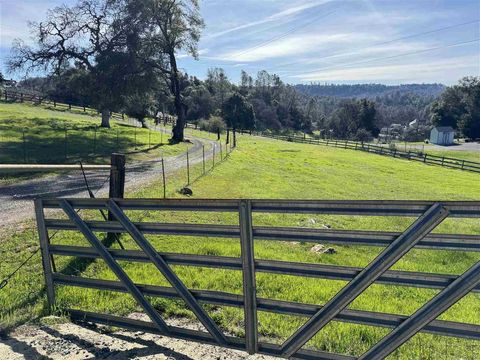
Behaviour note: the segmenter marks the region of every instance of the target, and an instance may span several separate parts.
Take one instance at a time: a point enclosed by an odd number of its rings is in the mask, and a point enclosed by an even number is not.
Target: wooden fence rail
[[[256,353],[302,359],[355,359],[350,356],[306,349],[304,345],[321,329],[332,321],[336,321],[394,329],[363,355],[359,359],[384,359],[418,332],[468,339],[480,340],[480,325],[436,319],[470,292],[480,293],[480,261],[459,276],[443,274],[390,270],[411,248],[427,248],[433,250],[468,251],[480,251],[480,235],[443,234],[432,231],[446,218],[480,218],[480,202],[386,201],[249,200],[153,199],[39,199],[35,203],[48,299],[51,308],[55,306],[55,287],[63,285],[111,291],[131,294],[150,318],[151,322],[81,310],[63,309],[76,319],[149,332]],[[254,244],[261,240],[320,242],[384,247],[383,251],[365,268],[311,263],[299,263],[255,258]],[[255,226],[252,217],[256,213],[331,214],[353,216],[389,216],[418,218],[402,233],[367,231]],[[255,274],[259,272],[348,281],[347,285],[326,304],[318,305],[257,297]],[[373,284],[380,284],[435,289],[441,290],[412,316],[347,309],[348,305]],[[146,238],[146,234],[228,238],[240,240],[241,254],[239,258],[233,257],[157,252]],[[243,294],[188,289],[172,270],[172,265],[242,271],[243,277]],[[222,212],[237,214],[239,225],[179,224],[133,221],[126,215],[132,211]],[[257,312],[264,312],[309,317],[308,321],[281,345],[258,341]],[[161,315],[151,305],[145,296],[183,299],[207,331],[195,331],[167,325]],[[55,272],[52,263],[53,255],[104,260],[119,280],[98,279],[67,275]],[[202,304],[244,308],[245,337],[227,336],[203,309]],[[153,263],[170,284],[170,287],[134,283],[121,267],[120,261]],[[48,237],[48,230],[80,231],[92,246],[78,246],[51,244]],[[118,234],[129,233],[141,249],[108,249],[96,237],[103,232]],[[77,213],[82,209],[109,210],[112,216],[104,221],[84,221]],[[69,219],[45,218],[44,209],[62,209]]]
[[[396,158],[400,158],[432,165],[436,165],[456,169],[480,173],[480,163],[466,160],[442,156],[431,155],[427,153],[410,151],[403,151],[377,145],[345,140],[329,140],[306,138],[298,136],[278,135],[263,133],[258,132],[256,135],[285,141],[309,144],[329,146],[346,149],[362,151],[380,155],[389,156]]]

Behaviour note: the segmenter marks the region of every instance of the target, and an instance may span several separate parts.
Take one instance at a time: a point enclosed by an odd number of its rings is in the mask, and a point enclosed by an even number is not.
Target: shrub
[[[213,116],[208,119],[209,120],[201,119],[198,123],[198,127],[202,130],[217,133],[218,131],[223,132],[226,130],[226,126],[225,122],[219,117],[217,116]]]

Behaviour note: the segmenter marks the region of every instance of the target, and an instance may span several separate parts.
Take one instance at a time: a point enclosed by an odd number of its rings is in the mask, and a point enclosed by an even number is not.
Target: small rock
[[[312,218],[313,219],[309,219],[309,223],[314,224],[316,223],[316,220]]]
[[[316,244],[318,245],[313,246],[310,251],[315,253],[326,254],[335,254],[336,252],[336,250],[335,249],[331,247],[327,248],[324,245],[320,244]]]
[[[325,249],[325,246],[321,244],[318,244],[314,246],[310,249],[311,252],[318,253],[323,253]]]
[[[331,229],[331,225],[327,224],[324,224],[321,226],[325,229]]]

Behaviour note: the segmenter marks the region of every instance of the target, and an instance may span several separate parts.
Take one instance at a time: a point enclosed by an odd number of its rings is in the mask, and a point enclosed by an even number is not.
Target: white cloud
[[[306,73],[292,76],[290,77],[304,82],[319,81],[375,81],[413,81],[417,82],[422,81],[430,81],[439,82],[440,80],[444,81],[446,75],[445,72],[448,71],[453,79],[458,79],[459,74],[468,74],[479,69],[480,63],[478,56],[465,56],[430,62],[401,64],[395,65],[374,66],[336,69],[321,71],[313,73]]]
[[[301,3],[271,15],[259,20],[250,22],[228,29],[209,35],[207,39],[212,39],[237,31],[242,30],[261,25],[272,22],[277,22],[284,19],[293,16],[306,10],[331,2],[329,1],[317,1],[315,2]]]
[[[251,62],[275,58],[312,53],[322,49],[327,45],[336,45],[340,44],[353,43],[363,39],[363,35],[348,33],[339,33],[337,34],[317,34],[292,36],[257,48],[246,48],[228,52],[220,55],[216,58],[217,60],[241,62]]]

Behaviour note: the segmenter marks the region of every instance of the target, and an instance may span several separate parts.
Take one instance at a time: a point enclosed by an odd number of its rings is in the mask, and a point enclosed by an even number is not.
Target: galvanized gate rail
[[[394,329],[359,359],[381,359],[389,355],[418,332],[468,339],[480,340],[480,325],[435,319],[470,292],[480,293],[480,261],[460,276],[418,272],[388,270],[413,247],[437,250],[480,251],[480,235],[440,234],[431,232],[446,218],[480,218],[480,202],[382,201],[203,200],[81,199],[40,199],[35,202],[49,306],[55,305],[55,285],[64,285],[130,293],[153,322],[142,321],[111,315],[65,309],[73,318],[154,333],[257,353],[302,359],[354,359],[350,356],[303,349],[303,345],[332,320]],[[368,266],[364,268],[254,259],[254,240],[299,241],[386,247]],[[371,231],[346,231],[277,227],[257,227],[252,224],[252,213],[312,213],[360,216],[397,216],[418,218],[402,233]],[[348,281],[347,285],[323,306],[261,298],[257,297],[255,275],[260,272]],[[392,314],[347,309],[348,305],[374,283],[437,289],[442,290],[410,317]],[[241,239],[241,258],[157,252],[143,234],[177,235]],[[187,289],[169,265],[177,265],[216,268],[243,271],[244,296],[224,292]],[[125,210],[230,212],[239,214],[239,225],[176,224],[133,222],[125,215]],[[257,311],[310,317],[308,321],[280,346],[258,341]],[[52,256],[67,256],[103,259],[120,281],[90,279],[53,272]],[[183,299],[208,332],[194,331],[168,325],[144,296]],[[245,338],[226,336],[202,307],[201,303],[244,308]],[[135,284],[118,264],[119,260],[153,263],[169,282],[171,287]],[[117,250],[106,248],[96,236],[96,232],[129,233],[142,250]],[[90,243],[91,247],[55,245],[49,243],[48,230],[80,231]],[[81,209],[109,210],[111,216],[109,221],[84,221],[76,212]],[[44,208],[63,209],[69,220],[44,218]]]

